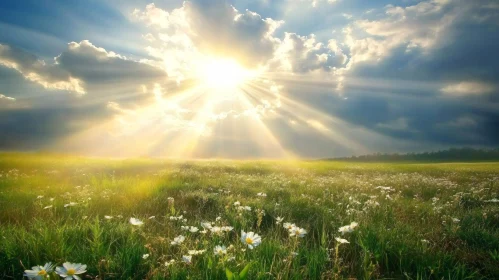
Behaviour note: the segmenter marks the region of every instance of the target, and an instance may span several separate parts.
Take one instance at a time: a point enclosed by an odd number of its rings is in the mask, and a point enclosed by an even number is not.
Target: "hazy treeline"
[[[360,161],[364,162],[369,161],[432,161],[439,162],[443,161],[447,162],[460,161],[499,161],[499,148],[493,149],[480,149],[468,148],[453,148],[445,150],[419,153],[408,153],[404,154],[392,153],[377,153],[366,155],[346,157],[334,158],[334,160],[351,161]]]

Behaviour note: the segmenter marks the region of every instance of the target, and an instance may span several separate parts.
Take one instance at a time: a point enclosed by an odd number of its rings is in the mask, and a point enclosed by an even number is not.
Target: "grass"
[[[25,269],[51,262],[61,265],[65,261],[87,264],[86,278],[105,279],[225,279],[227,269],[237,275],[249,264],[248,279],[499,279],[499,204],[493,200],[499,198],[499,163],[408,164],[323,162],[319,161],[201,161],[119,160],[94,159],[68,156],[5,153],[0,156],[0,278],[21,279]],[[275,221],[279,217],[308,231],[304,238],[290,237],[288,231]],[[241,231],[258,233],[262,238],[261,244],[252,250],[240,241]],[[209,231],[202,233],[201,222],[211,222],[213,226],[231,226],[232,230],[219,234]],[[342,235],[337,229],[353,222],[360,224],[353,231]],[[228,254],[214,255],[216,245],[226,245]],[[145,222],[141,227],[129,223],[131,216]],[[185,236],[185,241],[179,245],[170,244],[179,235]],[[186,264],[181,258],[192,253],[192,263]],[[181,226],[198,227],[198,232],[183,230]],[[349,244],[340,244],[335,237],[346,239]],[[250,206],[250,212],[233,205]],[[198,256],[188,250],[200,250]],[[78,204],[63,207],[71,202]]]

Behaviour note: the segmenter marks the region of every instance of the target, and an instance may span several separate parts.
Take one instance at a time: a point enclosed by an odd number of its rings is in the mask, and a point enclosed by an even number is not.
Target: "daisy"
[[[214,249],[214,255],[222,255],[227,254],[227,248],[224,246],[217,245]]]
[[[339,232],[343,235],[345,233],[349,233],[354,231],[354,230],[358,225],[358,223],[354,222],[353,222],[349,225],[345,226],[339,228],[338,232]]]
[[[253,248],[258,246],[261,242],[261,237],[253,232],[249,232],[247,233],[243,231],[241,231],[241,239],[242,243],[247,244],[250,249],[254,249]]]
[[[295,226],[296,228],[296,225],[291,223],[284,223],[283,226],[285,229],[290,230],[294,228]]]
[[[135,226],[142,226],[144,223],[138,219],[134,218],[130,218],[129,222],[131,222],[129,223]]]
[[[284,218],[282,217],[277,217],[276,220],[276,224],[279,224],[283,222]]]
[[[350,243],[348,240],[337,237],[335,238],[337,242],[342,243],[340,244]]]
[[[185,237],[181,235],[178,236],[173,239],[175,240],[171,242],[171,245],[180,245],[185,239]]]
[[[307,233],[307,231],[305,229],[297,227],[295,227],[289,230],[290,237],[296,236],[297,237],[303,238]]]
[[[35,279],[37,280],[46,279],[50,278],[48,274],[53,272],[54,267],[50,262],[48,263],[47,263],[43,266],[33,266],[31,270],[27,270],[23,271],[25,272],[24,276],[28,277],[30,279]]]
[[[56,269],[56,273],[60,276],[64,278],[65,280],[69,280],[74,279],[81,280],[81,279],[78,275],[78,274],[82,274],[86,272],[86,267],[88,266],[78,263],[79,264],[74,263],[65,262],[62,267],[57,267]]]
[[[191,264],[192,258],[192,256],[190,255],[184,255],[183,257],[182,255],[182,260],[187,264]]]
[[[64,205],[65,209],[67,207],[71,207],[76,205],[79,203],[71,202],[69,203]]]
[[[200,231],[198,230],[200,229],[194,226],[191,226],[189,229],[190,232],[193,233]]]
[[[173,259],[169,261],[166,261],[165,263],[166,268],[167,267],[173,264],[174,262],[175,264],[175,260]]]

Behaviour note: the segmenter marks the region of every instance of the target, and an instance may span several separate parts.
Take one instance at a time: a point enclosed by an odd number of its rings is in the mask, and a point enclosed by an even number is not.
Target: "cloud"
[[[495,89],[495,87],[489,84],[485,83],[469,81],[466,81],[457,83],[453,84],[450,84],[442,88],[440,91],[446,95],[453,96],[479,95],[493,92]]]
[[[161,9],[152,4],[147,5],[144,11],[136,9],[132,14],[133,17],[146,23],[146,25],[158,28],[158,38],[163,42],[162,47],[180,46],[183,50],[194,47],[200,52],[213,56],[230,56],[248,67],[255,67],[264,63],[272,57],[274,50],[279,42],[273,35],[275,31],[284,22],[274,20],[270,18],[263,18],[257,13],[247,10],[241,13],[225,0],[206,1],[197,0],[193,1],[185,1],[182,7],[169,12]],[[159,47],[151,47],[152,52]]]
[[[282,71],[288,72],[302,73],[319,69],[322,70],[329,71],[334,68],[342,66],[346,61],[346,57],[337,45],[335,41],[330,41],[329,45],[326,45],[320,42],[317,42],[315,35],[305,36],[301,36],[294,33],[285,33],[285,36],[276,52],[270,67]]]
[[[20,49],[10,47],[9,45],[0,44],[0,65],[5,67],[14,69],[23,75],[27,79],[40,85],[47,89],[72,91],[78,94],[84,94],[85,92],[81,80],[70,75],[70,73],[62,69],[56,64],[48,64],[44,61],[39,59],[35,56]]]
[[[0,109],[4,108],[8,108],[12,106],[15,103],[16,99],[11,97],[6,96],[2,94],[0,94]]]

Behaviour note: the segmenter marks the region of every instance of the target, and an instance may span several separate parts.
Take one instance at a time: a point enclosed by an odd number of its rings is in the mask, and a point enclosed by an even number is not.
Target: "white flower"
[[[460,221],[460,219],[456,218],[452,218],[452,221],[455,223],[459,223]]]
[[[212,227],[211,223],[209,222],[201,222],[201,226],[206,229],[211,229]]]
[[[109,220],[113,218],[113,216],[111,216],[105,215],[104,218]]]
[[[144,223],[138,219],[134,218],[130,218],[129,222],[131,222],[129,223],[135,226],[142,226]]]
[[[192,258],[192,256],[190,255],[184,255],[183,257],[182,255],[182,260],[187,264],[191,264]]]
[[[277,217],[276,220],[276,224],[279,224],[283,222],[284,218],[282,217]]]
[[[297,227],[293,227],[293,228],[289,230],[290,237],[296,236],[297,237],[303,238],[307,233],[307,231],[305,229]]]
[[[268,195],[266,193],[260,192],[256,194],[258,195],[256,196],[265,197]]]
[[[189,255],[199,255],[204,253],[205,252],[207,251],[203,249],[204,250],[190,250],[188,251]]]
[[[284,223],[283,226],[285,229],[290,230],[294,228],[295,226],[296,228],[296,225],[291,223]]]
[[[48,263],[47,263],[43,266],[33,266],[31,270],[27,270],[23,271],[25,272],[24,276],[28,277],[30,279],[35,279],[37,280],[46,279],[50,278],[48,274],[53,272],[54,268],[54,267],[50,262]]]
[[[199,231],[199,228],[193,226],[192,225],[189,229],[190,232],[194,233]]]
[[[222,226],[221,229],[222,231],[227,232],[234,230],[233,229],[233,227],[229,226]]]
[[[38,194],[37,199],[41,199],[45,196],[42,195],[39,195]]]
[[[345,233],[349,233],[354,231],[354,230],[358,225],[358,223],[354,222],[353,222],[349,225],[345,226],[339,228],[338,232],[339,232],[343,235]]]
[[[155,216],[151,216],[147,219],[155,219]]]
[[[175,240],[171,242],[171,245],[178,245],[182,243],[185,239],[185,237],[181,235],[178,236],[173,239]]]
[[[227,248],[224,246],[217,245],[214,249],[214,255],[222,255],[227,254]]]
[[[64,278],[66,280],[74,279],[81,280],[81,278],[76,275],[81,274],[82,274],[86,272],[86,267],[88,266],[78,263],[79,264],[74,263],[64,262],[62,267],[57,267],[56,269],[56,273],[60,276]]]
[[[340,244],[350,243],[348,240],[337,237],[335,238],[337,242],[342,243]]]
[[[219,215],[217,218],[216,216],[216,221],[222,220],[221,219],[221,217]]]
[[[236,203],[235,201],[233,205],[236,206],[240,206],[240,202],[238,201],[236,201]]]
[[[71,207],[76,205],[79,203],[71,202],[69,203],[64,205],[65,209],[67,207]]]
[[[261,242],[261,237],[253,232],[249,232],[247,233],[243,231],[241,231],[241,239],[242,243],[246,244],[251,249],[258,246]]]
[[[222,228],[217,226],[213,227],[211,227],[210,230],[212,233],[217,234],[221,234],[222,232]]]
[[[50,206],[46,206],[42,209],[49,209],[53,207],[53,205],[48,205]]]
[[[145,259],[146,259],[151,255],[147,254],[143,254],[142,258]]]
[[[166,268],[167,267],[173,264],[174,262],[175,264],[175,260],[173,259],[169,261],[166,261],[165,263]]]

